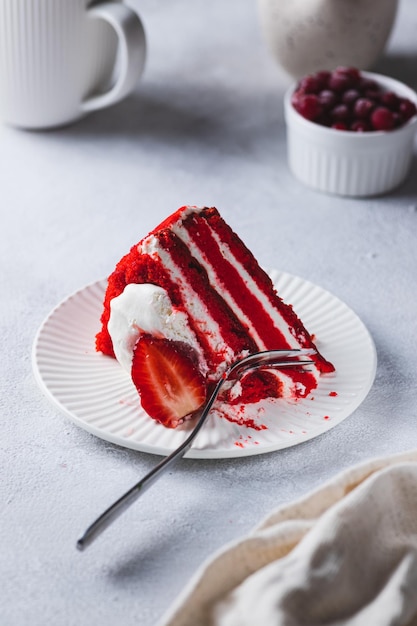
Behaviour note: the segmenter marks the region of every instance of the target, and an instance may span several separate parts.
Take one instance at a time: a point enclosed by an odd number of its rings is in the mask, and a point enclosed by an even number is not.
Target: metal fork
[[[87,529],[83,535],[77,542],[77,548],[81,551],[90,545],[96,537],[100,534],[134,502],[170,467],[173,462],[183,457],[190,448],[193,442],[202,428],[221,389],[225,383],[236,380],[246,371],[261,367],[275,368],[302,367],[313,363],[313,360],[301,360],[297,357],[311,356],[315,351],[311,349],[291,349],[289,350],[277,350],[265,351],[252,354],[234,363],[224,374],[215,387],[205,406],[200,409],[201,413],[195,428],[185,441],[175,450],[161,461],[145,476],[98,517]]]

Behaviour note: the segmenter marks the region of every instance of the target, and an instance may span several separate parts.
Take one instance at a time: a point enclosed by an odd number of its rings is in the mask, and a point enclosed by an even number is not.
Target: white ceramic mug
[[[0,116],[7,123],[24,128],[41,129],[64,125],[76,120],[89,112],[114,104],[132,91],[143,71],[146,54],[146,41],[142,22],[135,12],[117,0],[92,4],[90,0],[0,0]]]

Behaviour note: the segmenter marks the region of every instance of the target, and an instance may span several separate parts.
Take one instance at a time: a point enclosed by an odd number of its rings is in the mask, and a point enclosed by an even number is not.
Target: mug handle
[[[142,22],[137,14],[124,4],[110,2],[92,6],[87,12],[90,17],[102,19],[108,22],[115,29],[119,42],[119,72],[115,83],[110,90],[102,94],[88,98],[80,104],[82,111],[89,112],[109,106],[121,100],[134,88],[143,72],[146,58],[146,38]]]

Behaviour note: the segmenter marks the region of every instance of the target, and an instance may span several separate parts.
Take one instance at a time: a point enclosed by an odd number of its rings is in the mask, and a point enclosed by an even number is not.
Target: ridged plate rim
[[[314,334],[318,348],[336,367],[336,373],[321,377],[317,390],[310,398],[292,403],[281,400],[264,403],[254,416],[259,423],[268,427],[263,430],[255,430],[234,424],[213,414],[187,454],[188,458],[229,458],[265,453],[287,448],[312,439],[335,427],[355,411],[368,394],[375,378],[377,358],[374,342],[362,321],[345,303],[325,289],[299,277],[277,270],[268,270],[279,294],[285,302],[290,303],[310,332]],[[166,455],[183,442],[189,432],[190,424],[174,429],[167,429],[147,416],[141,407],[139,397],[131,381],[116,361],[95,351],[95,334],[99,330],[104,294],[107,283],[104,279],[81,288],[58,304],[49,314],[40,326],[33,343],[32,362],[35,379],[50,401],[77,425],[99,438],[127,448],[154,454]]]

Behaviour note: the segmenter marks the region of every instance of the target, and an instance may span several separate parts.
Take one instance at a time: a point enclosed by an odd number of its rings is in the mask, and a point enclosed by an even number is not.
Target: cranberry
[[[344,74],[348,76],[352,82],[353,83],[358,84],[361,78],[361,75],[360,70],[354,67],[348,67],[340,66],[336,68],[335,72],[339,74]]]
[[[343,121],[348,119],[349,115],[349,109],[347,105],[345,104],[340,104],[336,106],[331,110],[330,114],[333,120],[336,121]]]
[[[374,130],[379,131],[388,131],[395,127],[394,117],[392,112],[387,108],[382,106],[376,108],[371,115],[371,123]]]
[[[334,72],[330,77],[328,83],[329,88],[334,91],[339,93],[344,91],[348,89],[352,86],[352,82],[349,76],[345,74]]]
[[[326,89],[328,85],[328,81],[330,77],[330,72],[328,71],[318,71],[315,76],[318,82],[321,90]]]
[[[361,77],[359,84],[359,88],[362,92],[371,91],[378,92],[379,90],[379,86],[375,80],[369,78],[363,77]]]
[[[347,126],[346,122],[342,121],[336,121],[338,122],[334,122],[331,126],[331,128],[338,130],[348,130],[348,126]]]
[[[354,109],[354,114],[357,118],[364,119],[368,118],[375,105],[373,101],[367,98],[360,98],[355,102]]]
[[[394,126],[394,127],[398,127],[402,126],[405,122],[407,120],[403,119],[403,118],[400,113],[396,112],[393,112]]]
[[[318,79],[313,75],[307,75],[300,80],[299,85],[299,89],[303,91],[304,93],[309,94],[317,94],[320,89],[320,84]]]
[[[320,115],[322,111],[322,108],[317,96],[313,94],[305,94],[298,97],[294,106],[299,113],[308,120],[313,121],[317,119]]]
[[[399,112],[404,120],[407,121],[413,117],[416,113],[416,106],[413,102],[408,99],[404,98],[403,97],[400,101],[399,106],[398,108]]]
[[[346,91],[345,91],[342,97],[342,102],[346,104],[351,105],[360,97],[360,94],[358,90],[353,88]]]
[[[332,91],[328,89],[326,89],[319,92],[318,97],[319,101],[323,108],[324,109],[329,109],[333,107],[336,103],[337,102],[337,98],[336,94]]]
[[[390,91],[383,93],[380,98],[380,100],[381,104],[387,107],[391,110],[394,111],[398,109],[400,103],[400,99],[394,92]]]
[[[371,130],[372,130],[370,125],[367,121],[363,120],[357,120],[353,121],[349,129],[355,132],[367,132]]]

